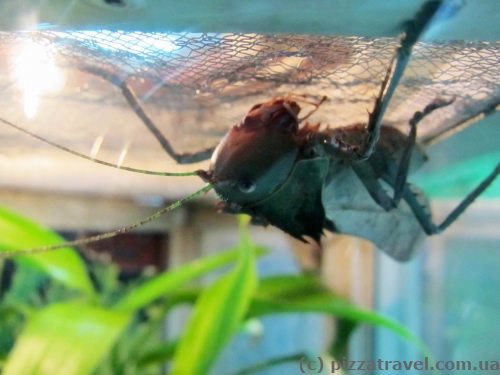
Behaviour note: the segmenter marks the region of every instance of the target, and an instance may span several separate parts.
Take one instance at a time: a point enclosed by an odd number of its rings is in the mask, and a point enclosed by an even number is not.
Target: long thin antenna
[[[163,209],[141,221],[127,227],[87,238],[67,242],[55,245],[49,245],[37,248],[18,250],[0,251],[0,259],[13,257],[19,255],[29,255],[63,248],[84,245],[122,234],[129,232],[137,228],[142,226],[168,212],[180,206],[186,202],[208,191],[214,187],[209,184],[203,188],[188,196]]]
[[[121,166],[88,156],[53,142],[43,137],[37,135],[7,120],[0,117],[0,121],[7,125],[16,129],[33,138],[59,149],[77,156],[90,161],[110,167],[124,170],[132,172],[151,175],[166,176],[176,177],[195,176],[197,175],[197,171],[181,173],[161,172],[154,171],[144,170]]]

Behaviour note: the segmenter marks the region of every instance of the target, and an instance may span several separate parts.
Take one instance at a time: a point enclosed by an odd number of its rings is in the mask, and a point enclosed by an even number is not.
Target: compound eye
[[[249,179],[241,179],[238,184],[238,188],[244,193],[249,193],[255,190],[256,186],[256,184],[253,180]]]

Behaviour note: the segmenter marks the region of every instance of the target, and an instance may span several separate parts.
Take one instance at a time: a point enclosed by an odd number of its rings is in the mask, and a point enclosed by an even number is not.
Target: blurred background
[[[135,92],[151,118],[178,152],[192,152],[216,145],[231,126],[237,123],[254,104],[291,92],[318,98],[326,94],[329,99],[311,119],[336,127],[366,121],[366,109],[370,109],[395,48],[401,25],[418,11],[424,1],[276,1],[174,2],[163,0],[83,0],[9,1],[0,3],[0,117],[63,146],[110,163],[148,170],[179,172],[208,168],[209,162],[177,166],[143,125],[109,75],[122,78]],[[296,241],[274,228],[251,228],[253,239],[273,251],[259,263],[259,275],[298,273],[304,270],[319,274],[330,289],[361,306],[377,310],[403,323],[424,339],[438,360],[498,361],[500,304],[496,297],[500,284],[500,180],[495,183],[443,234],[425,239],[417,257],[404,265],[394,261],[364,240],[326,233],[321,248]],[[410,180],[430,195],[435,222],[439,222],[489,173],[500,159],[500,67],[500,9],[496,0],[475,1],[449,1],[419,45],[388,111],[385,122],[406,131],[409,118],[437,97],[456,98],[452,106],[437,111],[419,124],[418,140],[426,147],[430,161]],[[99,165],[69,154],[0,124],[0,205],[17,211],[71,239],[122,228],[147,216],[204,186],[197,177],[161,177],[136,174]],[[120,279],[125,283],[138,277],[145,269],[166,270],[235,245],[238,237],[235,217],[216,213],[213,192],[190,202],[130,234],[86,246],[81,251],[89,258],[107,257],[120,266]],[[257,327],[233,340],[214,368],[213,374],[229,374],[259,359],[303,351],[320,352],[331,339],[336,322],[315,314],[263,318]],[[385,330],[364,326],[356,330],[349,344],[349,358],[363,360],[418,360],[418,349]],[[171,338],[181,333],[187,311],[178,308],[165,323],[165,334]],[[264,374],[301,373],[295,363],[258,372]]]

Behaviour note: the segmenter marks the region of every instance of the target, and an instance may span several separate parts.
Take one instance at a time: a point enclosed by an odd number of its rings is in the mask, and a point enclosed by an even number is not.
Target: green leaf
[[[17,262],[23,262],[24,264],[34,266],[48,274],[49,276],[71,288],[77,289],[82,291],[89,295],[96,294],[86,270],[84,263],[76,251],[70,248],[64,248],[62,249],[34,254],[20,255],[13,258]],[[65,240],[53,232],[43,227],[20,215],[0,207],[0,251],[12,251],[26,249],[48,245],[63,243]]]
[[[305,313],[309,312],[329,314],[355,323],[366,323],[387,328],[417,346],[423,354],[431,358],[429,350],[423,342],[402,324],[390,318],[373,311],[357,307],[350,302],[328,290],[316,277],[309,275],[281,275],[261,279],[249,307],[246,318],[249,319],[266,315],[282,313]],[[172,295],[171,302],[174,305],[186,303],[191,304],[195,302],[199,296],[205,292],[199,288],[183,288]]]
[[[218,254],[194,261],[190,263],[164,273],[145,283],[137,287],[116,304],[116,308],[123,311],[134,311],[146,306],[155,300],[172,292],[189,281],[237,260],[241,249],[235,250],[228,250]],[[257,246],[254,249],[257,256],[263,255],[268,252],[266,248]]]
[[[130,314],[105,309],[87,304],[73,303],[62,303],[49,306],[37,312],[32,318],[19,338],[5,365],[2,375],[53,375],[57,374],[72,375],[82,375],[89,374],[100,361],[109,351],[117,338],[127,325],[130,319]]]
[[[432,357],[428,348],[418,337],[403,325],[392,319],[373,311],[357,307],[348,301],[326,289],[317,278],[310,276],[294,276],[286,275],[273,277],[262,280],[249,309],[248,317],[256,317],[269,314],[286,313],[308,312],[329,314],[338,317],[361,323],[366,323],[387,328],[416,346],[424,356]]]
[[[174,354],[178,344],[178,340],[166,342],[159,345],[149,350],[139,357],[137,365],[140,368],[153,364],[163,363],[171,360]]]
[[[201,294],[198,300],[176,351],[171,375],[204,375],[208,373],[212,364],[225,345],[237,330],[246,313],[257,284],[256,267],[253,252],[253,246],[243,224],[240,224],[241,231],[240,248],[240,256],[237,264],[233,270],[223,276]]]
[[[349,344],[351,336],[358,326],[358,322],[354,321],[344,318],[338,318],[336,321],[335,330],[335,334],[334,339],[329,348],[328,353],[331,357],[336,358],[340,358],[349,356],[348,355]]]
[[[267,360],[253,365],[237,372],[232,375],[255,375],[259,373],[259,371],[263,371],[267,370],[271,367],[291,362],[296,362],[301,363],[303,360],[303,358],[309,358],[308,353],[297,353],[299,354],[294,354]],[[310,359],[314,361],[317,358],[313,358]],[[311,371],[307,373],[312,373]],[[299,366],[296,367],[299,368]]]

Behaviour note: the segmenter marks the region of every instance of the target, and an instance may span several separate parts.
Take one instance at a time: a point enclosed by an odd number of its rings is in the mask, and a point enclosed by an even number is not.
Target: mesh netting
[[[69,32],[40,31],[36,32],[0,33],[0,110],[1,116],[64,145],[88,154],[95,152],[96,140],[104,138],[106,148],[116,154],[125,148],[136,150],[136,159],[154,157],[153,152],[163,152],[151,144],[151,137],[124,99],[119,89],[95,72],[99,71],[113,74],[125,79],[138,95],[152,119],[179,151],[191,151],[215,145],[230,126],[238,122],[254,104],[293,92],[318,100],[325,94],[329,99],[314,115],[311,121],[320,121],[333,127],[367,121],[366,110],[371,108],[397,43],[395,39],[372,39],[356,37],[330,37],[322,36],[170,33],[166,34],[76,31]],[[438,110],[419,124],[419,139],[427,140],[478,115],[495,109],[500,99],[500,43],[438,41],[417,44],[411,61],[383,122],[403,128],[416,110],[420,110],[436,98],[456,98],[452,106]],[[44,56],[64,74],[64,82],[56,89],[37,92],[38,106],[34,115],[27,119],[26,106],[27,84],[20,84],[19,67],[26,63],[20,58],[25,50],[34,46],[42,46]],[[9,132],[8,137],[19,137]]]

